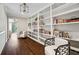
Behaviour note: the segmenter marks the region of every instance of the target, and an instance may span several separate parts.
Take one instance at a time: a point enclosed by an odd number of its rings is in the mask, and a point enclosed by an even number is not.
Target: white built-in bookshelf
[[[53,3],[55,4],[50,4],[36,13],[37,14],[34,14],[28,18],[28,25],[29,23],[28,30],[28,36],[34,40],[44,45],[44,41],[48,38],[54,37],[53,36],[53,29],[56,28],[58,28],[56,27],[62,25],[69,26],[73,24],[73,25],[77,24],[75,25],[79,24],[79,21],[67,22],[67,20],[75,18],[79,18],[79,4],[77,3]],[[55,22],[61,19],[63,19],[63,21],[61,22]]]

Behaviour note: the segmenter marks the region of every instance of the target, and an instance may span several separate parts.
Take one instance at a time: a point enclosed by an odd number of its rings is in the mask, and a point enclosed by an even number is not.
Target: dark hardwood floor
[[[10,38],[5,45],[5,46],[1,54],[4,55],[44,55],[44,46],[38,43],[27,37],[26,39],[17,39],[15,35],[13,35],[11,40]],[[14,36],[15,36],[15,37],[14,38]]]
[[[5,46],[1,54],[2,55],[44,55],[44,46],[36,42],[28,37],[24,39],[17,39],[17,35],[15,34],[14,33],[11,37],[11,39],[9,39],[5,45]],[[70,50],[70,55],[79,55],[79,52],[75,52],[77,51]]]

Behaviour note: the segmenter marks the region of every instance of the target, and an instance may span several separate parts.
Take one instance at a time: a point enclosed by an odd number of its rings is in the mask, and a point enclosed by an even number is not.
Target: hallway
[[[12,33],[11,39],[9,39],[5,45],[5,46],[1,54],[2,55],[44,55],[44,46],[40,44],[29,38],[28,37],[24,39],[17,39],[17,34],[15,32],[13,35]],[[79,55],[79,53],[72,50],[70,50],[70,55]]]
[[[12,33],[11,39],[9,39],[4,48],[2,52],[2,55],[44,55],[44,46],[34,41],[27,37],[26,39],[17,39],[17,35],[14,33],[13,35]]]

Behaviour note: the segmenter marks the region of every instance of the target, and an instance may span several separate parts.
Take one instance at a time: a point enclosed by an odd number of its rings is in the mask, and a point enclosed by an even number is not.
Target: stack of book
[[[79,18],[72,18],[74,19],[69,19],[65,21],[67,22],[79,22]]]

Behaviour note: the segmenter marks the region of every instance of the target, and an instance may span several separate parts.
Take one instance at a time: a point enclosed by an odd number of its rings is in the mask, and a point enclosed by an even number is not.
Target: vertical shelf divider
[[[52,28],[53,23],[52,16],[52,4],[50,4],[50,16],[51,26],[50,24],[51,28],[51,38],[53,35],[53,28],[52,30],[53,26]]]
[[[31,32],[32,30],[32,18],[31,20]]]
[[[30,34],[28,33],[29,29],[28,24],[29,23],[28,19],[29,21],[29,17],[27,20],[27,34]]]
[[[38,31],[38,41],[39,39],[39,12],[37,15],[37,22],[38,24],[37,23]]]

